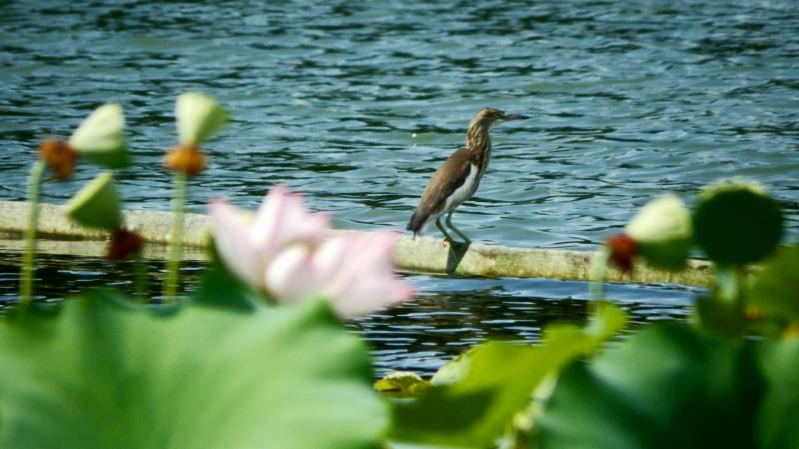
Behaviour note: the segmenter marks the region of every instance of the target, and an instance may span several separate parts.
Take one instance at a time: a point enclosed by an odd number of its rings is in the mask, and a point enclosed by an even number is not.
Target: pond
[[[394,370],[409,370],[430,376],[444,362],[486,338],[516,341],[539,341],[542,326],[554,322],[583,322],[587,314],[588,287],[586,283],[533,279],[486,279],[450,278],[415,275],[406,277],[418,290],[418,297],[402,306],[346,322],[349,328],[366,337],[373,355],[376,375],[382,376]],[[113,288],[133,294],[133,262],[117,264],[85,257],[41,255],[38,260],[36,295],[39,299],[56,300],[93,288]],[[614,284],[607,287],[608,296],[619,302],[622,308],[630,314],[631,328],[660,320],[686,320],[689,300],[700,291],[673,285],[649,286]],[[0,307],[17,297],[11,286],[16,286],[19,275],[19,255],[0,255],[0,285],[4,286],[0,298]],[[164,263],[151,261],[146,264],[152,296],[160,295]],[[194,261],[183,265],[185,291],[195,290],[198,276],[207,264]]]
[[[161,166],[162,153],[176,141],[173,119],[174,97],[189,89],[213,94],[230,110],[233,120],[209,146],[209,169],[193,182],[189,210],[202,213],[209,198],[227,197],[240,206],[255,207],[269,187],[281,183],[305,194],[312,209],[330,212],[341,229],[404,229],[427,179],[449,154],[463,144],[465,128],[478,109],[491,106],[532,117],[495,128],[493,162],[475,197],[460,207],[453,220],[476,242],[525,247],[591,249],[622,227],[635,210],[656,194],[671,190],[690,202],[700,187],[721,177],[743,176],[761,182],[786,210],[789,242],[799,237],[799,13],[794,2],[670,2],[668,7],[647,2],[415,2],[265,2],[238,0],[229,2],[83,1],[2,2],[0,30],[0,200],[23,200],[25,180],[39,140],[48,135],[68,136],[83,116],[100,103],[114,99],[125,106],[134,165],[118,174],[128,209],[168,210],[171,178]],[[379,370],[410,369],[428,372],[467,345],[488,337],[535,340],[544,322],[584,318],[588,288],[582,283],[537,280],[407,277],[421,293],[412,304],[350,323],[374,345]],[[41,262],[39,294],[55,299],[81,288],[107,284],[108,274],[124,285],[126,275],[101,262],[47,256]],[[692,291],[681,286],[615,286],[609,295],[627,306],[636,322],[685,318]],[[93,167],[80,167],[71,182],[45,184],[43,202],[62,203],[97,173]],[[0,299],[15,299],[17,269],[12,256],[4,256],[0,281]]]

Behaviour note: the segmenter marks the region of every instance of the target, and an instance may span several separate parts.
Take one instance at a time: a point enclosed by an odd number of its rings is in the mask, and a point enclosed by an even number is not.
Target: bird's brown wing
[[[457,189],[464,184],[471,170],[470,153],[466,148],[462,148],[451,155],[432,176],[408,225],[407,229],[416,233],[420,232],[421,228],[431,215],[440,213],[444,206],[447,198]]]

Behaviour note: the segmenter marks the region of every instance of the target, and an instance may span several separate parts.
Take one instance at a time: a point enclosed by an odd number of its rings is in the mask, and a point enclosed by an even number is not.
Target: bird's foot
[[[446,238],[441,240],[441,244],[443,248],[447,246],[452,247],[467,247],[471,245],[472,241],[468,239],[463,241],[459,241],[451,239],[446,239]]]

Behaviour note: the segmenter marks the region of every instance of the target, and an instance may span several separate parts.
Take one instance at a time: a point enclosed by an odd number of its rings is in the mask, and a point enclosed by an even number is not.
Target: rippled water
[[[274,4],[244,0],[227,2],[79,1],[2,2],[0,11],[0,199],[23,199],[26,176],[38,141],[47,134],[68,135],[86,113],[101,102],[117,100],[125,106],[136,164],[120,174],[123,193],[130,208],[167,209],[171,180],[159,164],[164,150],[174,143],[173,104],[176,94],[190,89],[213,93],[231,110],[233,121],[209,147],[210,167],[192,186],[192,210],[201,211],[209,197],[224,196],[253,207],[270,186],[281,182],[306,193],[313,209],[331,211],[339,228],[403,228],[427,179],[444,158],[463,143],[465,128],[477,110],[487,105],[530,116],[530,120],[502,125],[494,130],[494,161],[476,196],[460,208],[454,221],[476,241],[517,246],[587,249],[617,229],[650,197],[668,189],[690,200],[698,188],[719,177],[744,176],[762,182],[787,210],[790,239],[799,237],[799,9],[794,1],[650,2],[646,1],[502,2],[289,2]],[[355,324],[381,348],[382,360],[392,360],[392,346],[421,355],[407,363],[426,367],[447,344],[459,345],[490,335],[507,333],[532,339],[547,317],[581,316],[586,285],[545,281],[443,279],[411,276],[423,293],[414,305]],[[682,317],[687,294],[679,289],[620,287],[613,294],[648,307],[672,301]],[[96,172],[93,167],[81,167],[72,182],[45,185],[44,201],[63,202]],[[6,280],[0,287],[10,294],[14,285]]]
[[[405,305],[347,322],[350,328],[366,337],[372,348],[377,375],[383,375],[393,370],[410,370],[430,374],[443,363],[471,346],[488,338],[532,342],[540,340],[542,326],[554,322],[582,322],[586,319],[588,292],[585,283],[577,282],[528,279],[475,279],[408,276],[419,291],[417,297]],[[131,261],[116,265],[109,262],[69,256],[42,256],[38,260],[37,278],[44,281],[36,285],[37,297],[56,300],[94,288],[112,288],[133,293],[133,267]],[[686,320],[690,299],[696,292],[692,289],[676,286],[609,285],[606,292],[630,314],[631,328],[661,320]],[[0,312],[4,303],[16,298],[15,288],[18,277],[19,255],[0,255]],[[183,265],[184,283],[188,291],[195,288],[198,275],[204,267],[203,263],[190,262]],[[150,262],[147,269],[151,294],[160,295],[162,263]]]

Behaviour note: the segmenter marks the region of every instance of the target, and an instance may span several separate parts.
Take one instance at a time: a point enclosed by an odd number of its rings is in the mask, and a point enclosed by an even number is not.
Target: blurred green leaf
[[[758,437],[759,447],[773,449],[795,449],[799,440],[799,340],[795,339],[780,341],[763,341],[760,345],[760,367],[768,384],[765,394],[761,402],[758,420]]]
[[[411,441],[465,447],[487,447],[501,434],[515,413],[521,410],[529,403],[531,394],[536,384],[548,371],[546,364],[552,356],[535,347],[496,342],[492,342],[480,346],[471,357],[469,371],[462,380],[454,384],[431,387],[414,403],[398,403],[394,405],[395,426],[392,437],[402,441]]]
[[[188,92],[179,96],[176,103],[176,118],[180,144],[191,145],[198,144],[207,139],[221,128],[227,122],[227,115],[223,108],[218,104],[216,100],[206,95],[192,92]]]
[[[430,380],[431,384],[440,386],[448,384],[453,384],[463,379],[468,373],[472,358],[476,352],[482,349],[485,345],[477,345],[471,347],[466,351],[458,355],[447,362],[436,371]]]
[[[593,363],[574,362],[560,377],[556,388],[539,421],[539,443],[541,448],[600,449],[714,448],[755,447],[755,424],[759,400],[764,391],[763,379],[758,371],[752,342],[725,339],[696,331],[682,325],[651,326],[636,334],[621,345],[598,356]]]
[[[716,296],[701,296],[696,299],[694,306],[695,317],[699,325],[706,330],[731,337],[741,337],[746,330],[746,324],[745,317],[739,303],[718,300]]]
[[[696,242],[713,261],[719,264],[741,265],[754,263],[771,254],[779,243],[783,230],[783,214],[778,204],[764,193],[758,186],[737,182],[729,182],[708,188],[701,196],[693,216],[694,233]]]
[[[198,290],[192,294],[192,300],[195,304],[249,313],[254,312],[258,305],[266,304],[266,299],[254,291],[247,285],[234,276],[220,261],[213,261],[201,276]]]
[[[782,319],[795,321],[799,320],[799,245],[795,245],[783,251],[764,265],[763,270],[756,274],[749,295],[749,305],[755,307],[768,316]]]
[[[230,313],[193,304],[167,316],[155,314],[143,307],[121,306],[112,294],[98,293],[86,298],[67,300],[59,316],[46,316],[31,308],[0,320],[0,446],[6,448],[114,449],[287,448],[377,448],[387,423],[385,406],[372,389],[367,351],[360,340],[345,330],[324,301],[308,301],[293,307],[259,308],[252,314]]]
[[[572,325],[555,325],[548,328],[543,346],[532,346],[493,342],[481,345],[459,358],[454,367],[447,368],[446,382],[432,386],[414,402],[394,404],[394,426],[391,436],[397,440],[454,446],[483,448],[490,446],[506,429],[515,415],[529,405],[532,393],[542,380],[568,362],[594,350],[604,341],[618,331],[625,322],[624,314],[614,304],[603,302],[597,304],[589,325],[584,330]]]
[[[121,228],[122,220],[119,198],[113,176],[110,171],[104,171],[77,193],[65,207],[65,212],[70,219],[84,227],[106,230],[112,232]]]
[[[69,140],[70,146],[79,154],[98,164],[113,168],[123,167],[129,164],[129,158],[125,146],[125,141],[123,133],[125,125],[124,113],[120,105],[116,103],[108,103],[96,109],[79,127],[73,134]]]

